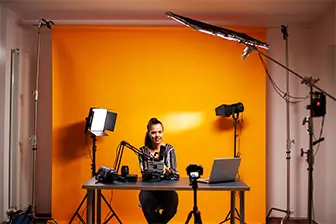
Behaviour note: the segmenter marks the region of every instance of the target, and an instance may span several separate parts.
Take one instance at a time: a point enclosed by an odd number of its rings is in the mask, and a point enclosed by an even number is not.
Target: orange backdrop
[[[244,46],[237,43],[194,31],[185,27],[88,27],[56,26],[53,30],[53,125],[52,214],[59,221],[67,224],[86,192],[80,186],[91,177],[91,166],[92,143],[90,138],[84,134],[85,118],[88,114],[89,108],[94,106],[108,108],[118,114],[115,130],[106,137],[97,137],[97,168],[102,165],[113,167],[117,145],[124,139],[136,147],[142,146],[148,120],[152,117],[156,117],[162,121],[165,127],[165,141],[175,146],[177,152],[178,166],[181,176],[186,177],[185,169],[191,162],[204,166],[204,177],[208,177],[214,157],[233,157],[233,118],[215,117],[215,108],[222,104],[230,104],[242,101],[245,106],[245,111],[241,116],[241,137],[237,139],[237,145],[242,157],[242,161],[239,173],[242,179],[251,187],[251,191],[246,193],[246,223],[265,223],[265,103],[266,77],[257,54],[252,54],[244,61],[240,59]],[[105,191],[104,194],[124,223],[146,223],[138,205],[138,191]],[[224,220],[229,210],[229,192],[206,192],[198,191],[198,205],[204,223],[218,223]],[[179,192],[179,205],[178,212],[171,223],[184,223],[193,205],[193,191]],[[128,149],[124,155],[122,165],[129,165],[131,173],[139,174],[137,157]],[[238,29],[262,40],[266,40],[265,29]],[[103,205],[103,220],[108,211]],[[81,211],[85,215],[83,206]],[[109,223],[116,223],[115,219]]]

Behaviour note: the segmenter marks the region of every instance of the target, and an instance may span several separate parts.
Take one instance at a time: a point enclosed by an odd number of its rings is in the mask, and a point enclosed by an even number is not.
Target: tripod
[[[196,179],[191,179],[191,183],[193,191],[194,204],[193,208],[188,215],[187,219],[185,224],[188,224],[193,214],[194,218],[194,224],[202,224],[201,215],[199,209],[198,211],[197,200],[197,194],[198,184]]]
[[[36,74],[35,81],[34,102],[34,119],[33,136],[31,136],[29,140],[33,141],[32,142],[33,159],[32,166],[33,171],[32,172],[32,193],[31,197],[32,205],[28,207],[27,212],[31,218],[31,222],[35,223],[39,221],[44,221],[53,220],[56,224],[57,222],[54,218],[50,217],[37,217],[36,208],[36,192],[35,188],[36,180],[36,165],[37,143],[37,123],[38,101],[38,93],[39,75],[40,53],[40,31],[41,27],[46,27],[51,30],[51,27],[54,23],[51,21],[46,21],[46,20],[42,18],[39,22],[37,26],[38,30],[37,53],[37,57]]]
[[[287,69],[286,80],[286,119],[287,131],[286,150],[287,170],[287,206],[286,210],[281,209],[277,208],[271,208],[268,214],[267,215],[266,220],[268,221],[270,215],[273,210],[276,211],[282,212],[286,214],[284,218],[283,218],[281,222],[282,224],[284,220],[289,219],[290,219],[290,215],[294,213],[290,210],[290,163],[291,155],[290,157],[291,149],[291,144],[295,142],[294,141],[290,139],[290,109],[289,88],[289,72]],[[283,34],[283,39],[285,40],[286,50],[286,62],[287,68],[289,63],[288,58],[288,38],[287,27],[283,25],[281,27],[281,31]]]
[[[121,221],[112,208],[100,190],[97,190],[97,204],[99,207],[99,213],[100,211],[100,198],[102,198],[112,213],[109,217],[104,223],[106,223],[115,216],[119,223],[123,223]],[[91,137],[93,141],[92,152],[93,150],[92,158],[92,162],[91,166],[92,172],[92,177],[96,177],[96,148],[97,150],[96,143],[96,135],[92,134]],[[73,215],[69,223],[70,224],[74,219],[77,216],[80,221],[85,224],[86,223],[79,213],[79,211],[84,203],[88,198],[88,193],[87,193],[82,200],[80,204]],[[93,192],[92,199],[92,206],[93,210],[92,215],[92,223],[96,223],[95,220],[95,203],[96,205],[95,196],[96,194],[94,190]],[[97,223],[100,223],[100,213],[97,217]],[[88,219],[87,222],[89,221]]]
[[[234,157],[238,157],[241,155],[237,155],[236,148],[236,143],[237,137],[236,130],[237,122],[238,124],[239,113],[233,113],[232,116],[234,120]],[[238,208],[235,208],[235,212],[236,212],[238,217],[235,216],[235,214],[232,214],[230,209],[224,221],[220,222],[220,224],[224,223],[231,220],[231,217],[232,215],[236,217],[234,218],[240,221],[240,215],[237,209]],[[231,191],[231,197],[234,198],[236,192],[235,191]]]

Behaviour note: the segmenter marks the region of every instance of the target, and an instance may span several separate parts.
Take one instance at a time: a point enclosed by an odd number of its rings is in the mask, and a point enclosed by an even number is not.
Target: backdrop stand
[[[272,207],[267,215],[266,220],[267,222],[273,210],[276,211],[282,212],[286,214],[281,221],[282,224],[286,219],[290,219],[290,215],[294,213],[290,210],[290,163],[291,155],[290,157],[291,149],[291,144],[295,142],[290,138],[290,103],[289,82],[289,72],[290,71],[286,70],[286,96],[285,94],[286,100],[286,125],[287,131],[286,150],[287,172],[287,209],[285,210],[277,208]],[[285,40],[286,58],[286,64],[287,68],[289,66],[288,53],[288,36],[287,27],[283,25],[282,24],[281,31],[283,35],[283,39]]]
[[[32,143],[33,158],[32,165],[32,186],[31,199],[32,205],[29,206],[27,210],[28,215],[29,215],[32,222],[36,223],[40,221],[44,221],[53,220],[56,224],[57,222],[54,218],[50,217],[38,217],[38,215],[36,211],[36,176],[36,165],[37,143],[37,123],[38,101],[38,93],[39,87],[38,89],[39,81],[39,75],[40,53],[40,41],[41,43],[40,36],[40,30],[42,27],[46,27],[51,30],[51,27],[54,23],[51,21],[46,21],[46,20],[42,18],[39,22],[37,26],[38,33],[37,48],[37,57],[36,74],[35,81],[34,102],[34,111],[33,136],[29,137]]]

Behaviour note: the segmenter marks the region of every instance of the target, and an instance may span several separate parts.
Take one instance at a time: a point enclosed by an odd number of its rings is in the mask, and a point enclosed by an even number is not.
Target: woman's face
[[[163,134],[163,129],[161,124],[153,124],[155,125],[151,125],[151,128],[149,132],[149,135],[151,139],[152,143],[156,144],[160,144],[162,142]]]

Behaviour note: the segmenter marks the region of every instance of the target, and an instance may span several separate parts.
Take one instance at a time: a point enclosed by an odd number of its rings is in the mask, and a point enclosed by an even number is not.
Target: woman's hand
[[[165,165],[164,166],[164,174],[170,174],[171,172],[169,168]]]

